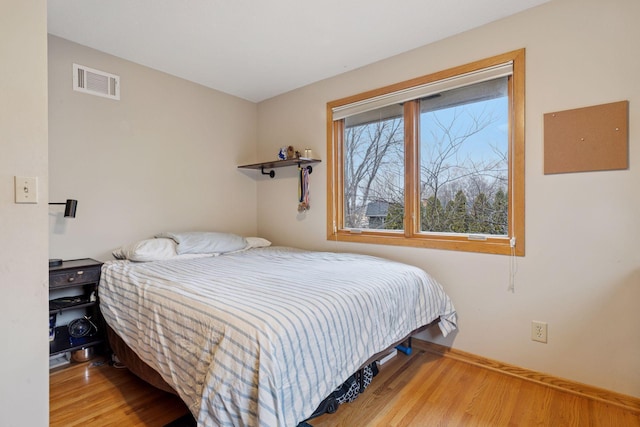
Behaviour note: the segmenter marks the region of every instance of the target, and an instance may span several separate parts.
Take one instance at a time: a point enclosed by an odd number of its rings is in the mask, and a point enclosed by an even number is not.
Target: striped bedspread
[[[291,248],[271,247],[213,257],[142,263],[111,261],[104,264],[99,288],[101,309],[106,321],[143,360],[161,374],[187,404],[201,426],[294,426],[311,415],[321,401],[353,373],[372,355],[385,349],[414,330],[440,317],[439,326],[444,335],[455,329],[456,316],[452,303],[439,284],[423,271],[408,265],[363,255],[303,251]]]

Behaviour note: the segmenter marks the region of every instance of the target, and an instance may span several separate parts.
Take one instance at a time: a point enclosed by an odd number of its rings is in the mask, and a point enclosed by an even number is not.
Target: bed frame
[[[161,376],[161,375],[139,358],[137,354],[120,338],[114,330],[105,324],[109,344],[112,352],[116,355],[119,361],[127,367],[130,371],[143,380],[157,388],[178,396],[178,394]],[[364,390],[364,385],[362,380],[365,367],[380,359],[389,353],[390,349],[396,348],[407,355],[411,353],[411,336],[420,332],[439,321],[439,318],[430,323],[415,330],[402,339],[383,351],[371,356],[360,368],[355,374],[359,382],[360,390],[361,394]],[[339,404],[330,396],[323,401],[312,415],[306,420],[300,423],[303,427],[306,421],[319,416],[325,413],[334,413],[338,408]]]
[[[116,355],[118,360],[128,368],[134,374],[148,383],[161,390],[177,395],[179,394],[164,380],[160,374],[144,362],[138,356],[117,334],[109,325],[105,325],[106,329],[108,342],[112,352]]]

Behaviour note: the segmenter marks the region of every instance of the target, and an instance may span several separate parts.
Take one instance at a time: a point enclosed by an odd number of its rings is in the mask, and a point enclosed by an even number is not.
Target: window
[[[427,247],[490,253],[524,255],[524,49],[505,54],[351,97],[328,103],[328,238],[333,240]]]

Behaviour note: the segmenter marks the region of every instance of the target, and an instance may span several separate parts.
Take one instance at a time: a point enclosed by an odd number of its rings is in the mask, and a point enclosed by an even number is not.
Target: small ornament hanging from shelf
[[[309,196],[309,174],[312,172],[308,169],[311,167],[299,167],[299,197],[298,212],[305,212],[310,209]]]

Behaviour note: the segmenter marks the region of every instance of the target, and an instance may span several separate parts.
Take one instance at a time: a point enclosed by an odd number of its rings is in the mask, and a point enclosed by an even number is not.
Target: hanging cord
[[[510,247],[509,264],[509,286],[508,291],[515,294],[515,288],[516,274],[518,269],[516,251],[516,235],[515,222],[516,218],[515,195],[516,191],[515,178],[516,180],[515,165],[516,161],[513,152],[513,142],[515,138],[513,134],[510,138],[509,157],[510,189],[508,192],[508,207],[512,213],[508,224],[510,237],[509,243]]]
[[[515,293],[515,281],[517,270],[518,270],[517,259],[515,251],[515,236],[510,239],[510,252],[509,259],[510,257],[509,264],[509,286],[508,290],[512,293]]]
[[[299,200],[298,211],[302,212],[306,211],[310,209],[309,198],[309,169],[306,167],[299,167],[299,190],[298,194],[299,196]]]

